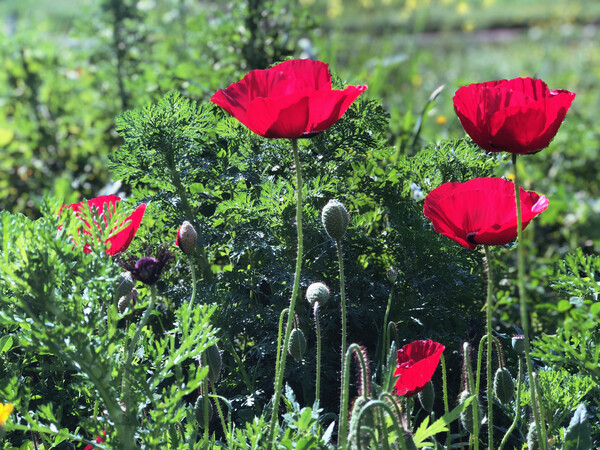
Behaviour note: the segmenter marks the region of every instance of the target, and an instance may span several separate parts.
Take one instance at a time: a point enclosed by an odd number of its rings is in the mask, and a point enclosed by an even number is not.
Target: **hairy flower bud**
[[[372,429],[376,426],[375,416],[372,410],[365,412],[360,418],[360,412],[370,399],[364,396],[360,395],[355,400],[352,408],[349,426],[349,440],[350,448],[354,450],[359,448],[358,440],[360,439],[362,448],[368,448],[370,439],[370,434],[363,432],[361,432],[360,427],[367,427]],[[359,418],[361,419],[359,424]]]
[[[193,254],[197,243],[198,237],[196,230],[190,222],[184,221],[177,232],[176,245],[181,249],[184,254],[189,255]]]
[[[122,313],[126,310],[130,303],[133,298],[133,294],[131,290],[130,292],[120,297],[120,298],[118,302],[118,310],[121,314]]]
[[[205,422],[204,399],[204,395],[200,395],[197,399],[194,406],[195,417],[200,428],[204,428]],[[209,398],[208,400],[208,422],[210,423],[213,417],[213,407]]]
[[[338,242],[342,240],[345,234],[349,224],[349,215],[345,206],[340,202],[332,198],[325,206],[322,211],[322,223],[328,235],[333,239]]]
[[[394,269],[391,269],[386,272],[386,274],[388,281],[392,284],[394,284],[396,282],[398,275],[398,271]]]
[[[501,403],[506,404],[513,398],[515,388],[513,379],[508,369],[504,368],[498,368],[495,374],[494,379],[493,387],[495,395],[499,399]]]
[[[130,273],[128,272],[122,272],[120,280],[116,288],[115,295],[116,298],[120,298],[130,293],[134,287],[135,283]]]
[[[217,344],[213,344],[205,350],[206,361],[209,371],[207,376],[208,380],[212,383],[216,383],[219,378],[222,366],[222,358]]]
[[[511,342],[512,346],[516,353],[520,356],[524,356],[527,350],[525,344],[524,335],[515,335],[514,337],[513,335]]]
[[[301,329],[294,328],[290,335],[290,339],[288,347],[288,351],[291,356],[297,361],[301,361],[306,351],[306,340],[304,335]]]
[[[477,406],[478,416],[478,421],[481,426],[483,415],[483,412],[480,405],[477,396],[460,414],[460,420],[462,425],[470,434],[474,434],[474,421],[473,406],[474,402]],[[459,398],[459,404],[464,402],[472,395],[468,390],[464,390],[461,394]],[[480,430],[482,426],[477,429]]]
[[[422,391],[418,393],[418,398],[424,410],[429,413],[433,410],[433,408],[435,397],[435,393],[432,382],[430,380],[424,387]]]
[[[330,295],[330,291],[328,287],[324,283],[320,282],[316,282],[311,284],[306,291],[306,298],[309,304],[313,305],[318,302],[323,306],[329,301]]]

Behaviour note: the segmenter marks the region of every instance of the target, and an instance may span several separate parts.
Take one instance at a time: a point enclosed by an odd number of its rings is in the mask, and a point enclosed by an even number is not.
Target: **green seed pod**
[[[369,448],[369,443],[371,436],[367,433],[360,433],[359,424],[358,420],[360,411],[368,402],[370,399],[361,395],[355,399],[352,410],[349,426],[349,438],[350,450],[358,449],[358,439],[361,438],[361,448]],[[373,411],[371,410],[363,414],[360,423],[361,426],[372,428],[375,428],[375,421]]]
[[[538,450],[539,448],[537,430],[535,422],[532,422],[529,427],[529,429],[527,435],[527,448],[530,450]]]
[[[115,297],[120,299],[122,297],[130,293],[135,286],[135,283],[132,278],[130,272],[121,272],[121,278],[118,283],[115,292]]]
[[[123,313],[126,310],[130,303],[133,297],[132,291],[128,292],[130,293],[121,296],[118,302],[118,309],[119,313]]]
[[[325,206],[322,211],[322,223],[328,235],[333,239],[339,242],[343,239],[349,224],[349,215],[345,206],[337,200],[330,200]]]
[[[318,301],[322,307],[329,301],[330,295],[330,291],[328,287],[324,283],[320,282],[316,282],[311,284],[306,291],[306,298],[309,303],[313,305]]]
[[[209,371],[207,376],[208,380],[212,383],[216,383],[218,381],[222,367],[222,358],[217,344],[213,344],[205,350],[206,361]]]
[[[522,335],[516,335],[512,337],[511,343],[512,347],[516,353],[520,356],[524,356],[527,350],[525,344],[524,336]]]
[[[185,220],[180,227],[177,233],[176,240],[176,245],[181,249],[184,254],[188,255],[192,255],[195,249],[198,239],[198,235],[195,229],[191,223]]]
[[[483,417],[483,412],[479,403],[478,397],[476,398],[460,413],[460,421],[463,426],[470,434],[474,433],[473,403],[474,401],[477,405],[479,427],[479,431],[481,429],[481,425]],[[464,402],[468,398],[472,395],[468,390],[464,390],[461,394],[459,398],[459,404]]]
[[[515,388],[513,379],[508,369],[504,368],[498,368],[495,374],[494,379],[493,387],[495,395],[499,399],[501,403],[506,404],[510,402],[513,397]]]
[[[294,328],[290,335],[290,339],[288,347],[288,352],[296,361],[300,362],[305,354],[306,348],[306,340],[304,335],[301,329]]]
[[[200,395],[197,399],[194,406],[195,411],[195,416],[198,424],[200,428],[204,428],[205,421],[204,420],[205,416],[204,415],[204,396]],[[213,417],[213,407],[211,402],[209,398],[208,403],[208,422],[210,423]]]
[[[432,411],[435,398],[435,394],[432,382],[430,380],[424,387],[422,391],[418,393],[418,398],[424,410],[429,413]]]

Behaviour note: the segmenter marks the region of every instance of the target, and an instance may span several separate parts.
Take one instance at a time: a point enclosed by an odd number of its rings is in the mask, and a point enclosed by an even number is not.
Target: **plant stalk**
[[[518,275],[518,285],[520,305],[520,314],[525,346],[526,350],[525,355],[531,401],[531,406],[534,415],[534,419],[538,433],[538,443],[541,450],[546,450],[546,434],[541,425],[541,421],[536,390],[533,381],[533,370],[531,358],[529,350],[530,346],[529,316],[527,306],[527,297],[525,281],[525,268],[524,251],[522,239],[523,233],[520,194],[517,165],[517,155],[513,153],[512,158],[514,169],[514,180],[517,215],[517,239]]]
[[[493,343],[492,326],[493,292],[493,277],[491,255],[488,245],[484,245],[485,257],[485,268],[487,268],[487,295],[486,306],[487,338],[487,356],[486,367],[487,389],[488,427],[488,448],[493,450],[493,390],[492,367],[493,358],[492,353]]]
[[[292,329],[292,321],[294,317],[295,307],[299,289],[299,281],[301,273],[303,252],[302,213],[302,178],[297,139],[292,139],[291,141],[296,172],[297,197],[296,212],[297,234],[298,241],[296,265],[292,292],[284,341],[282,350],[278,347],[278,352],[280,352],[279,365],[276,369],[272,415],[270,425],[270,432],[269,441],[272,449],[275,447],[276,430],[278,427],[278,410],[282,387],[288,346]]]
[[[319,402],[320,396],[320,383],[321,361],[321,330],[319,316],[319,302],[317,301],[314,306],[314,310],[316,333],[317,346],[316,363],[316,379],[315,400]]]
[[[338,437],[338,444],[340,443],[340,439],[343,439],[344,445],[346,440],[345,431],[341,429],[343,424],[347,418],[342,417],[342,413],[344,412],[344,401],[346,404],[345,408],[347,413],[347,401],[348,403],[347,395],[344,397],[344,379],[346,367],[346,332],[346,309],[345,286],[344,269],[341,242],[340,240],[336,240],[336,244],[340,277],[341,314],[342,333],[341,338],[341,358],[342,382],[340,404],[340,426],[339,430],[340,434]],[[345,433],[342,436],[342,431]]]

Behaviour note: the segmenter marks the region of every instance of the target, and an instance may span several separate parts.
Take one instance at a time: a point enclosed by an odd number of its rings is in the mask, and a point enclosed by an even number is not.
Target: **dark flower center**
[[[466,238],[467,242],[472,243],[470,244],[477,245],[478,243],[477,241],[476,243],[475,236],[476,236],[478,232],[476,231],[468,233]]]

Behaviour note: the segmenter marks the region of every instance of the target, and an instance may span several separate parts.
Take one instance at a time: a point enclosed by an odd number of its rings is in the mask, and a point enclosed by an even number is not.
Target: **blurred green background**
[[[282,1],[112,0],[6,0],[0,3],[0,58],[3,69],[0,75],[0,208],[37,217],[41,198],[47,191],[69,202],[103,193],[126,192],[127,188],[111,178],[107,170],[107,155],[121,144],[120,138],[114,131],[114,118],[124,111],[154,101],[172,89],[205,103],[216,90],[238,80],[249,69],[265,67],[286,57],[313,57],[329,63],[334,73],[350,84],[369,84],[368,97],[380,99],[391,115],[389,141],[413,155],[426,143],[465,135],[452,109],[452,95],[461,84],[522,76],[542,77],[551,89],[560,88],[577,92],[577,97],[553,144],[540,154],[523,158],[527,187],[548,195],[552,204],[540,221],[547,256],[577,247],[600,251],[600,198],[598,145],[600,128],[595,114],[600,103],[600,2],[559,0],[286,0]],[[431,93],[444,84],[443,90],[427,111],[417,146],[408,146],[415,124]],[[497,176],[508,175],[512,170],[506,159]]]

